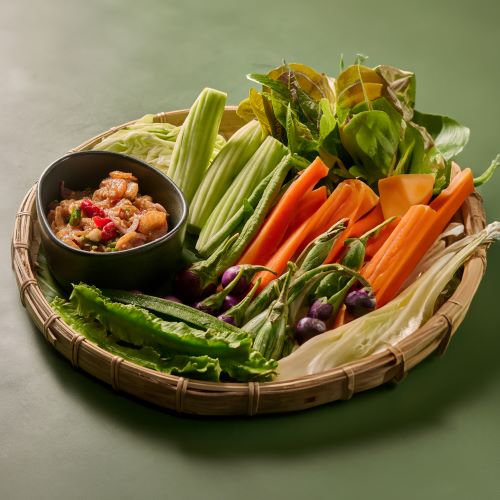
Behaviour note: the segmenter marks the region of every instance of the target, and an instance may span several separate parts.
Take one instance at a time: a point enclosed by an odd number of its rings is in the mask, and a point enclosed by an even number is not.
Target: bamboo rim
[[[77,368],[110,385],[113,389],[176,412],[201,415],[250,415],[298,411],[338,400],[348,400],[356,393],[368,390],[390,381],[399,382],[405,377],[408,371],[434,352],[443,355],[468,309],[486,269],[486,249],[481,247],[465,264],[461,281],[455,292],[424,325],[394,346],[354,362],[322,373],[284,381],[237,383],[213,383],[169,375],[136,365],[100,348],[72,329],[53,311],[41,292],[37,279],[36,264],[39,242],[35,205],[36,184],[27,193],[21,204],[15,220],[11,249],[12,264],[22,303],[35,324],[48,342]],[[481,197],[475,191],[466,201],[457,215],[464,223],[466,234],[472,234],[484,228],[486,223]],[[221,134],[228,137],[242,125],[234,107],[227,107],[221,125]],[[188,110],[155,114],[155,121],[181,125]],[[103,138],[124,127],[132,121],[109,130],[85,142],[71,151],[89,150]]]

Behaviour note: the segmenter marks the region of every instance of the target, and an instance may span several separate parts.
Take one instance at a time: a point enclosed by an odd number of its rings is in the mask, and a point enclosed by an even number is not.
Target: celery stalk
[[[223,113],[227,95],[222,92],[208,88],[204,88],[192,106],[181,128],[173,150],[170,166],[167,173],[182,191],[188,203],[190,203],[207,169],[214,146]]]
[[[270,136],[267,137],[259,148],[246,164],[228,188],[224,196],[215,207],[201,231],[196,248],[198,249],[203,247],[213,234],[220,230],[226,221],[233,216],[248,198],[256,187],[278,164],[287,152],[287,148],[280,142]]]
[[[254,119],[237,131],[228,141],[216,157],[209,167],[191,202],[190,211],[188,222],[191,226],[200,230],[206,222],[210,214],[229,187],[234,179],[259,147],[263,139],[261,125]]]

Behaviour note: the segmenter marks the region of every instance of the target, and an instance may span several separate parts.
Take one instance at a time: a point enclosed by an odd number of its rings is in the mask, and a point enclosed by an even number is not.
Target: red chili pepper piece
[[[112,221],[105,224],[101,231],[101,241],[108,241],[116,237],[117,233],[116,227],[115,226],[113,222]]]
[[[101,229],[107,224],[113,221],[108,217],[102,217],[97,215],[93,217],[92,218],[92,219],[95,224],[97,228]]]
[[[96,216],[105,217],[106,215],[103,209],[102,209],[94,204],[90,199],[86,198],[81,201],[80,206],[81,209],[85,216],[90,217]]]

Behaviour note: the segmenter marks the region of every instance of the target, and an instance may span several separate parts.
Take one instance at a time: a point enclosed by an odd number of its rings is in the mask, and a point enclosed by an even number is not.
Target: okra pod
[[[255,210],[243,227],[237,239],[232,245],[230,250],[221,261],[219,272],[222,272],[226,268],[232,265],[237,261],[260,228],[272,205],[276,194],[279,190],[292,165],[291,159],[291,155],[286,155],[280,162],[275,169],[271,178]]]
[[[228,219],[230,219],[239,209],[242,205],[243,201],[249,197],[256,187],[269,173],[273,171],[287,152],[287,148],[280,142],[269,136],[265,140],[239,173],[231,184],[210,215],[207,221],[201,230],[197,245],[197,250],[205,245],[209,239],[221,229]]]

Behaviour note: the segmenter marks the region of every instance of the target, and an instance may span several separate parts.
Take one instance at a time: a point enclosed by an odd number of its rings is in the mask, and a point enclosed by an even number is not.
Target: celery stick
[[[196,192],[190,206],[190,212],[188,221],[191,226],[200,230],[217,204],[238,174],[258,148],[262,142],[262,130],[258,121],[253,120],[241,128],[231,137],[211,164]]]
[[[280,142],[269,136],[265,140],[256,152],[243,168],[231,184],[223,198],[221,198],[202,229],[196,247],[202,249],[211,236],[219,231],[228,219],[232,217],[241,207],[245,199],[247,199],[260,182],[275,168],[287,152],[287,148]]]
[[[205,87],[192,106],[180,130],[172,155],[170,166],[167,173],[182,191],[188,203],[190,203],[203,177],[208,166],[222,117],[226,100],[226,93]]]

